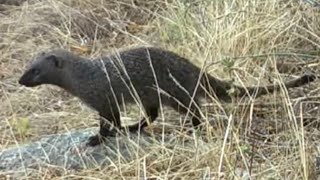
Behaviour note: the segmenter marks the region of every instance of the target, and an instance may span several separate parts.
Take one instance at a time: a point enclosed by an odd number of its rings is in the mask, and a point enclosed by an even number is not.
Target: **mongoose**
[[[115,135],[115,128],[109,129],[113,126],[121,130],[120,114],[119,111],[119,104],[139,102],[143,107],[149,119],[142,119],[138,124],[127,127],[131,131],[139,131],[157,118],[160,105],[160,99],[162,104],[169,106],[181,113],[185,113],[189,112],[192,116],[191,120],[192,124],[196,127],[201,124],[200,113],[197,107],[199,103],[199,98],[204,96],[206,91],[203,89],[210,87],[218,99],[225,101],[230,100],[230,96],[227,91],[231,88],[230,84],[209,75],[202,75],[200,68],[199,68],[186,59],[172,52],[158,48],[152,47],[141,47],[116,53],[103,57],[91,60],[76,55],[66,50],[58,49],[45,52],[39,53],[20,79],[19,83],[28,87],[32,87],[44,84],[50,84],[58,86],[78,97],[89,106],[98,111],[100,118],[100,129],[98,134],[89,138],[87,145],[92,146],[100,144],[106,137]],[[244,88],[239,86],[235,86],[238,90],[240,96],[253,94],[260,95],[279,89],[280,86],[250,87]],[[315,80],[315,76],[311,74],[306,74],[296,79],[285,83],[286,88],[297,87]],[[197,86],[199,81],[203,86]]]

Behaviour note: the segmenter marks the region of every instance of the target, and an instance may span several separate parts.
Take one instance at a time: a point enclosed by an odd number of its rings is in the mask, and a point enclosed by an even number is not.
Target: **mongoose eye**
[[[31,69],[31,73],[34,75],[36,75],[40,74],[40,70],[38,69]]]

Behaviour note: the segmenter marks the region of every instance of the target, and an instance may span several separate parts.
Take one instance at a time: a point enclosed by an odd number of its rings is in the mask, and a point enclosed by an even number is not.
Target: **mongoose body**
[[[226,92],[232,87],[227,83],[209,75],[201,76],[201,70],[186,59],[172,52],[157,48],[149,47],[142,47],[123,51],[107,56],[91,60],[78,56],[68,51],[59,49],[48,52],[43,52],[37,55],[29,67],[19,80],[19,83],[28,87],[37,86],[43,84],[50,84],[58,86],[78,97],[89,106],[98,111],[101,117],[99,134],[91,137],[87,143],[90,147],[101,143],[103,139],[102,137],[113,136],[115,131],[110,129],[110,123],[120,129],[121,127],[119,107],[123,103],[140,103],[144,109],[149,120],[145,119],[135,125],[128,127],[129,131],[135,131],[140,130],[148,124],[157,118],[160,102],[164,105],[169,106],[182,113],[186,113],[189,111],[192,116],[192,125],[197,126],[201,123],[199,110],[197,107],[199,103],[199,99],[205,95],[203,87],[210,87],[214,92],[215,96],[221,100],[229,100],[231,96]],[[259,95],[278,89],[280,86],[255,87],[245,88],[236,86],[240,93],[240,96],[249,94],[255,92]],[[314,80],[316,76],[310,75],[305,75],[295,80],[290,81],[285,84],[288,88],[302,85]],[[198,86],[199,82],[204,86]]]

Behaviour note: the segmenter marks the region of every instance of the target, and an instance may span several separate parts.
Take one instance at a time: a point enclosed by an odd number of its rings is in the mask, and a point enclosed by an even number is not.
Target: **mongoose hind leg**
[[[190,107],[190,99],[188,98],[181,97],[178,99],[175,97],[176,99],[169,98],[169,105],[178,112],[182,114],[187,114],[188,112],[191,116],[191,122],[195,129],[196,127],[196,129],[200,128],[201,123],[201,118],[200,111],[197,106],[198,106],[198,103],[195,99],[194,103],[193,101]],[[178,103],[177,100],[179,101]]]
[[[87,146],[94,146],[98,145],[102,143],[106,140],[106,137],[115,137],[118,131],[121,127],[120,115],[119,111],[113,111],[113,113],[101,114],[100,112],[100,126],[99,133],[93,136],[89,137],[89,139],[87,143]]]

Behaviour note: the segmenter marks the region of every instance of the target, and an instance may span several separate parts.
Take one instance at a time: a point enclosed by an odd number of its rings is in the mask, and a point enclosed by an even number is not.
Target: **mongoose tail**
[[[237,92],[237,96],[241,97],[244,96],[248,97],[249,96],[255,95],[255,97],[256,97],[277,91],[281,89],[282,85],[278,84],[277,85],[257,86],[247,87],[243,87],[235,85],[234,87],[235,87]],[[222,81],[210,76],[208,76],[211,86],[214,90],[218,98],[222,100],[229,101],[231,98],[227,91],[231,89],[231,85],[229,83]],[[284,82],[284,86],[288,89],[290,88],[299,87],[312,82],[316,79],[316,75],[307,73],[295,79],[290,81]]]

